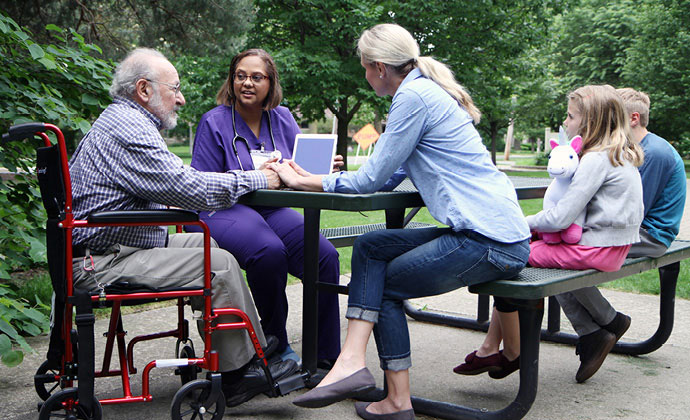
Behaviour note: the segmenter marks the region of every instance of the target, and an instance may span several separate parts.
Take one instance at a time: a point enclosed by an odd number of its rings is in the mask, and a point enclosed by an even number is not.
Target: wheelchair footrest
[[[278,393],[278,396],[283,396],[288,394],[291,392],[301,389],[305,388],[305,376],[309,374],[305,373],[298,372],[290,376],[283,378],[276,382],[276,389]]]

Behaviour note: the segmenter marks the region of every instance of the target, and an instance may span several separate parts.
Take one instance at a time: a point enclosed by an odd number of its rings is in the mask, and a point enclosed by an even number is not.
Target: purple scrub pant
[[[288,303],[285,291],[288,273],[298,278],[303,279],[303,264],[304,220],[301,214],[289,208],[261,207],[251,207],[235,203],[231,208],[214,212],[200,212],[200,218],[208,225],[212,236],[220,247],[230,252],[245,271],[248,283],[261,320],[262,328],[265,334],[274,335],[279,339],[278,352],[282,352],[288,345],[286,326],[288,311]],[[338,295],[333,293],[319,292],[318,309],[319,313],[318,328],[318,359],[336,359],[340,352],[340,329]],[[319,281],[338,284],[339,280],[339,264],[338,253],[332,244],[321,235],[319,241]],[[193,226],[189,226],[190,230],[198,230]]]

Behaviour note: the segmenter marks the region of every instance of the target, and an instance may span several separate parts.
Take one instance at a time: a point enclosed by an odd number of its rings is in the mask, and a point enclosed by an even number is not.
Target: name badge
[[[279,162],[282,157],[281,151],[277,150],[273,151],[251,150],[250,153],[254,168],[258,169],[270,159],[277,158]]]

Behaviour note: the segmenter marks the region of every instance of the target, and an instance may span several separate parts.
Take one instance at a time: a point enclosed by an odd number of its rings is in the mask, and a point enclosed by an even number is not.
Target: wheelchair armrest
[[[88,223],[176,223],[193,222],[200,221],[197,212],[180,209],[168,209],[166,210],[140,210],[118,211],[105,211],[92,214],[87,217]]]
[[[9,128],[8,133],[2,135],[2,142],[5,143],[11,141],[21,140],[25,138],[33,136],[37,132],[45,132],[45,123],[40,123],[31,122],[13,126]]]

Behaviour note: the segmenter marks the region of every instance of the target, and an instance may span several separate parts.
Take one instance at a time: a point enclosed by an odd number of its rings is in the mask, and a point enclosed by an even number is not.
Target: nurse
[[[282,92],[274,59],[263,49],[250,49],[236,55],[231,62],[227,79],[218,92],[216,99],[218,105],[203,115],[196,130],[191,166],[201,171],[224,172],[231,170],[251,171],[282,158],[291,158],[295,137],[301,130],[288,108],[279,105],[282,100]],[[212,236],[220,247],[230,252],[244,269],[260,317],[264,334],[277,336],[279,342],[277,350],[283,359],[301,360],[289,345],[286,329],[288,306],[285,290],[288,273],[303,279],[303,215],[289,208],[263,207],[236,204],[230,208],[213,212],[201,212],[200,217],[209,226]],[[340,352],[340,333],[337,294],[321,292],[319,296],[318,347],[319,368],[328,369]],[[319,238],[319,280],[337,284],[339,280],[339,263],[337,250],[323,237]]]

